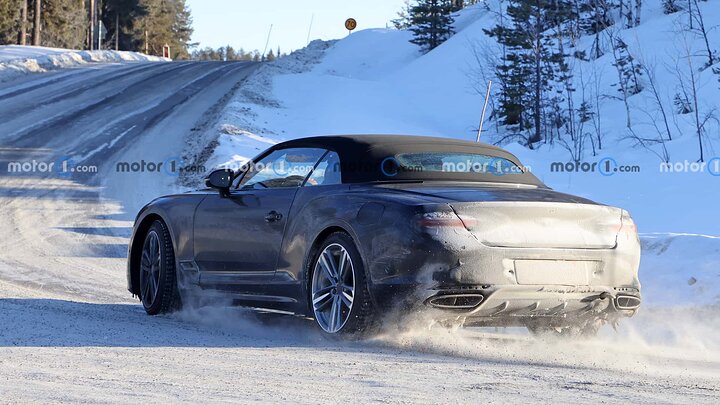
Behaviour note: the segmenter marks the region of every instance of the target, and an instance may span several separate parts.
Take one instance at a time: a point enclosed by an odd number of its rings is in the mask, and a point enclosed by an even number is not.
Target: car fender
[[[175,255],[176,263],[185,260],[193,261],[193,229],[195,211],[200,202],[207,196],[204,194],[183,194],[158,198],[142,208],[136,218],[128,248],[128,257],[127,272],[128,290],[137,296],[139,284],[139,275],[137,267],[140,251],[145,234],[153,219],[161,219],[168,228]]]

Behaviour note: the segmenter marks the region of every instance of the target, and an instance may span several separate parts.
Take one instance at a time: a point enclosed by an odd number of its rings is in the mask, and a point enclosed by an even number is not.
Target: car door
[[[195,262],[200,272],[200,283],[204,285],[225,284],[244,284],[263,283],[273,278],[290,210],[298,189],[326,151],[314,148],[289,148],[273,151],[251,164],[249,169],[240,179],[228,195],[210,194],[196,209],[194,231],[194,246]]]

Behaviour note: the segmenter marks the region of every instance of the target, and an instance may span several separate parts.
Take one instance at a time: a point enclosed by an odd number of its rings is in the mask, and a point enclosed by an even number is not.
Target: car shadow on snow
[[[238,307],[206,307],[182,311],[168,315],[151,317],[146,314],[140,304],[100,304],[48,299],[0,298],[0,347],[230,347],[322,347],[335,348],[350,347],[350,343],[327,337],[320,333],[312,322],[304,318],[259,313]]]
[[[88,203],[87,202],[98,198],[98,191],[91,189],[57,189],[45,187],[16,187],[0,186],[0,198],[16,198],[39,199],[61,199],[66,202]]]
[[[130,238],[132,233],[132,227],[60,227],[59,229],[68,232],[74,233],[83,236],[100,236],[117,237]]]
[[[427,361],[452,362],[459,357],[487,363],[507,364],[508,360],[484,354],[467,353],[450,348],[429,346],[422,343],[417,345],[398,342],[394,339],[374,338],[366,340],[357,340],[344,337],[330,337],[322,333],[313,321],[305,318],[276,314],[261,313],[238,307],[204,307],[162,316],[149,317],[140,304],[101,304],[49,299],[0,298],[0,348],[179,348],[245,348],[258,349],[291,348],[319,350],[345,354],[368,354],[395,362],[398,355],[406,355],[416,360],[417,356],[428,356]],[[563,368],[565,366],[538,361],[534,364]]]
[[[638,346],[623,347],[604,353],[614,346],[610,341],[597,341],[586,343],[554,342],[534,339],[522,340],[493,337],[459,338],[443,331],[438,334],[388,336],[362,341],[348,340],[326,337],[311,320],[297,317],[263,314],[236,307],[206,307],[178,312],[170,315],[149,317],[140,304],[101,304],[49,299],[0,298],[0,348],[179,348],[243,348],[262,349],[283,348],[316,349],[341,353],[371,354],[396,362],[398,355],[408,356],[416,362],[419,355],[428,361],[441,362],[456,362],[460,358],[489,365],[511,365],[519,362],[561,371],[595,367],[607,361],[631,354],[636,356],[625,362],[629,368],[636,367],[638,361],[644,362],[653,356],[633,353]],[[586,361],[578,363],[577,358],[593,353]],[[685,362],[692,365],[698,361],[689,359]]]

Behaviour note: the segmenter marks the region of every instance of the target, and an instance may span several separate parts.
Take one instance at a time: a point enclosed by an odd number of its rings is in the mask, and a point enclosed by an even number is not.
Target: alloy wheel
[[[346,249],[341,244],[333,243],[324,248],[318,257],[314,268],[311,292],[312,301],[315,318],[323,330],[329,333],[336,333],[340,331],[349,319],[355,295],[355,271],[352,259]]]
[[[160,279],[161,251],[161,246],[158,234],[154,230],[149,232],[146,238],[143,249],[141,263],[140,281],[141,291],[141,298],[144,305],[148,308],[152,306],[158,294]]]

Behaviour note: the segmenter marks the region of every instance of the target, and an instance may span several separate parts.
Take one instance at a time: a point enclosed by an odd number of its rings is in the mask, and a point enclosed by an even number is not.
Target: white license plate
[[[523,285],[568,285],[572,286],[583,285],[589,285],[591,275],[597,270],[600,263],[595,261],[572,261],[550,260],[515,260],[515,272],[517,283]]]

